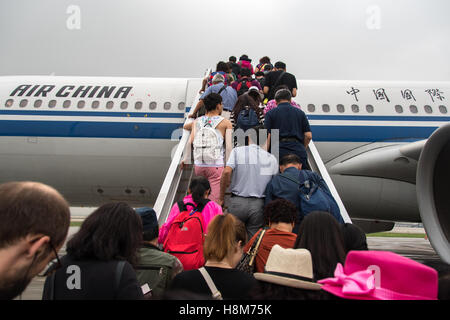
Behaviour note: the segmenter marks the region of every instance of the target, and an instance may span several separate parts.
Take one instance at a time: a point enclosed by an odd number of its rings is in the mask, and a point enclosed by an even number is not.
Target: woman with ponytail
[[[249,299],[249,294],[256,282],[253,276],[246,273],[235,268],[243,253],[243,247],[247,240],[247,234],[245,226],[242,222],[231,214],[217,215],[209,225],[209,230],[204,245],[203,251],[206,262],[204,268],[214,284],[223,299],[237,299],[235,300]],[[211,298],[212,292],[200,270],[189,270],[181,273],[176,276],[172,283],[171,290],[181,291],[185,291]]]
[[[209,222],[218,214],[222,214],[222,210],[221,206],[214,202],[209,200],[208,198],[211,192],[211,188],[207,179],[202,176],[197,176],[192,179],[188,189],[188,195],[183,200],[187,210],[194,210],[196,209],[202,213],[203,219],[203,230],[207,230]],[[165,242],[168,232],[173,221],[179,214],[181,211],[178,203],[175,203],[172,208],[166,221],[161,227],[159,234],[158,242],[162,244]]]

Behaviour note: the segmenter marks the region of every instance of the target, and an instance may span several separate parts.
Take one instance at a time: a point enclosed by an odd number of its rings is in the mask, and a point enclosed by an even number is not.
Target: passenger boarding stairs
[[[154,207],[157,214],[159,224],[162,225],[166,220],[174,203],[181,200],[186,196],[189,184],[194,174],[193,164],[186,164],[182,169],[180,165],[185,156],[184,152],[191,149],[186,149],[189,139],[190,131],[184,129],[182,136],[174,154],[173,154],[171,163],[156,201]],[[310,141],[307,151],[309,164],[312,170],[320,174],[325,181],[339,206],[342,217],[345,222],[351,223],[351,220],[345,207],[340,197],[316,148],[313,141]],[[190,109],[190,111],[187,115],[192,113],[200,98],[200,94],[197,94]],[[194,120],[186,118],[186,123]],[[225,204],[227,201],[228,196],[225,196]]]

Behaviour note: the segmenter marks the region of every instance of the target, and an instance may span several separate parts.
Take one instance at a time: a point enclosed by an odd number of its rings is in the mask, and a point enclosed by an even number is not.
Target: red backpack
[[[203,254],[203,246],[205,238],[205,234],[203,228],[203,217],[200,210],[192,203],[183,204],[185,203],[181,201],[177,203],[181,212],[173,221],[169,229],[166,240],[163,246],[164,251],[178,258],[183,265],[184,270],[188,270],[197,269],[203,266],[205,262]],[[188,205],[193,207],[193,210],[187,210]]]

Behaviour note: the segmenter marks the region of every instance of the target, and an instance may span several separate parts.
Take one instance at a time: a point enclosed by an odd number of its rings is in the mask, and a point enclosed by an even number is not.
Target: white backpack
[[[194,160],[198,162],[207,163],[213,163],[222,158],[223,157],[222,150],[223,140],[221,136],[219,137],[220,133],[215,129],[218,124],[223,120],[223,117],[215,117],[211,118],[206,116],[202,116],[204,117],[199,118],[193,143],[193,148]]]

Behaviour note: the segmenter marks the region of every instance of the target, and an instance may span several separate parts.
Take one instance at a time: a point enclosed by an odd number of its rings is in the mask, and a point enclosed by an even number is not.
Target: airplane
[[[13,180],[30,180],[43,182],[57,188],[73,206],[97,206],[109,201],[125,201],[135,206],[153,205],[182,131],[184,121],[202,82],[202,78],[132,78],[39,76],[1,76],[0,81],[0,183]],[[450,158],[450,119],[447,100],[450,92],[450,82],[334,81],[298,80],[298,94],[294,99],[306,113],[311,125],[313,140],[352,219],[362,220],[423,222],[430,242],[445,262],[450,263],[450,207],[447,183],[450,179],[448,165]]]

